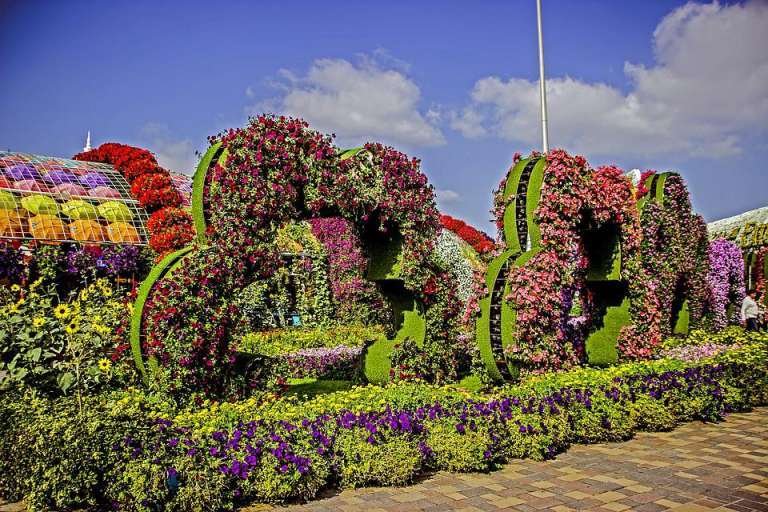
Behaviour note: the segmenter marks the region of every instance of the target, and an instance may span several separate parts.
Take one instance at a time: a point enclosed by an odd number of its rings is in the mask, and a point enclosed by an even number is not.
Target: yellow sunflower
[[[65,327],[65,331],[69,334],[75,334],[79,329],[79,323],[76,321],[72,321]]]
[[[36,317],[33,321],[33,325],[35,328],[39,328],[43,326],[45,323],[45,318],[41,317]]]
[[[69,316],[70,311],[69,307],[65,304],[59,304],[54,310],[54,315],[59,319],[63,319]]]
[[[98,361],[98,366],[101,371],[105,373],[110,371],[112,366],[112,363],[109,359],[103,358]]]
[[[14,284],[11,286],[11,290],[14,292],[17,292],[21,290],[21,288],[18,284]]]
[[[97,324],[93,324],[93,329],[98,333],[103,336],[107,336],[111,333],[111,329],[108,327],[103,325]]]

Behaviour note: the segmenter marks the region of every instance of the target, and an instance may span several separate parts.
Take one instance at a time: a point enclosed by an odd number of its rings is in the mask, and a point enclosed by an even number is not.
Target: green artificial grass
[[[498,368],[492,350],[490,339],[490,295],[480,300],[480,315],[476,323],[476,340],[480,353],[482,359],[489,375],[493,380],[502,381],[503,377]],[[511,249],[504,252],[496,258],[488,265],[488,269],[486,275],[486,284],[490,294],[492,292],[495,282],[498,277],[502,267],[510,258],[515,258],[520,254],[516,251]],[[502,331],[504,331],[504,325],[502,322]],[[502,309],[503,307],[505,301],[502,301]]]
[[[215,164],[214,159],[222,146],[221,141],[209,147],[203,156],[198,165],[193,178],[191,205],[193,220],[195,226],[197,239],[201,244],[206,244],[206,225],[204,207],[204,192],[205,180],[210,167]]]
[[[589,263],[586,279],[588,281],[617,281],[621,279],[622,256],[621,252],[620,233],[618,226],[610,225],[600,229],[589,231],[584,235],[584,244]]]
[[[595,365],[604,366],[616,363],[618,359],[617,342],[621,328],[631,323],[630,311],[630,301],[626,294],[625,286],[621,283],[609,281],[590,282],[590,286],[598,301],[596,315],[601,317],[597,327],[590,332],[586,340],[586,348],[588,363]]]
[[[416,342],[420,346],[424,343],[426,332],[426,322],[423,307],[411,294],[403,289],[402,284],[389,283],[389,286],[384,286],[383,291],[391,305],[396,320],[397,330],[393,339],[382,338],[373,343],[367,350],[365,355],[364,374],[367,380],[372,383],[379,384],[386,383],[389,379],[389,374],[391,366],[390,355],[395,345],[408,338]]]
[[[678,312],[673,312],[673,334],[678,335],[687,335],[689,331],[690,315],[688,300],[684,300]]]
[[[398,237],[382,242],[375,241],[370,244],[370,253],[369,264],[366,278],[374,281],[397,280],[402,278],[402,269],[403,257],[402,248],[403,242],[401,237]]]
[[[485,386],[479,376],[474,374],[464,377],[457,385],[458,388],[461,388],[474,393],[480,392]]]
[[[675,174],[671,172],[666,172],[659,174],[656,184],[655,197],[658,202],[662,207],[664,205],[665,197],[665,186],[667,178]]]
[[[538,246],[540,239],[540,229],[538,223],[535,222],[534,215],[540,201],[546,166],[546,158],[540,158],[535,164],[529,180],[526,196],[526,219],[528,230],[528,236],[530,240],[532,248]],[[527,240],[520,240],[520,244],[525,248],[527,247]]]
[[[168,255],[152,268],[147,276],[141,284],[138,290],[136,299],[133,306],[130,329],[130,342],[132,354],[137,367],[145,380],[147,376],[146,368],[144,364],[141,349],[141,334],[143,311],[145,303],[154,284],[158,281],[187,254],[194,248],[191,245],[183,248]]]
[[[479,301],[480,309],[480,315],[476,322],[476,341],[480,354],[481,359],[483,362],[489,377],[495,381],[500,382],[504,380],[496,364],[491,345],[490,336],[490,297],[485,297]]]
[[[355,382],[347,380],[328,380],[312,378],[305,378],[301,379],[289,379],[288,382],[289,387],[285,394],[288,396],[294,396],[305,399],[311,399],[320,395],[349,390],[356,386]]]
[[[520,243],[517,231],[516,214],[516,198],[508,204],[505,210],[503,218],[503,224],[504,237],[508,248],[513,250],[518,253],[523,251],[525,242]],[[503,200],[508,200],[512,195],[517,194],[521,175],[525,167],[529,163],[530,158],[520,160],[509,172],[503,195]]]
[[[364,149],[363,147],[355,147],[357,148],[353,148],[344,150],[340,150],[339,156],[340,154],[340,160],[345,160],[354,156]]]
[[[397,341],[381,338],[368,348],[365,355],[364,366],[364,375],[367,381],[373,384],[378,384],[382,385],[387,383],[390,376],[389,374],[391,366],[390,355]]]

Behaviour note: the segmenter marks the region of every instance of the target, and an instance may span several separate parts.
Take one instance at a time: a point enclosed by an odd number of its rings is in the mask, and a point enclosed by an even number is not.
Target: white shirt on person
[[[743,301],[741,308],[741,316],[742,320],[751,319],[757,319],[759,311],[758,306],[755,300],[751,296],[746,296]]]

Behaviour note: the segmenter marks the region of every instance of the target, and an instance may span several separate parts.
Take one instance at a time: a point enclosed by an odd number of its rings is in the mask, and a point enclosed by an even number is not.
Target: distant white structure
[[[87,136],[85,145],[83,149],[83,152],[87,152],[91,150],[92,149],[91,144],[91,134],[90,129],[87,133]]]
[[[707,226],[710,238],[721,237],[734,241],[744,248],[756,247],[766,245],[768,245],[768,206],[752,210],[730,217],[711,222]]]

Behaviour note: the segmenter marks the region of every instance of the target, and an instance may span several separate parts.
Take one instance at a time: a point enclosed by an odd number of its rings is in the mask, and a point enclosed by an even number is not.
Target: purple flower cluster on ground
[[[116,245],[112,246],[108,246],[102,251],[101,262],[108,274],[113,276],[124,275],[129,275],[137,273],[142,264],[142,257],[139,246],[129,245]]]
[[[444,404],[438,402],[411,410],[395,410],[388,406],[382,411],[356,413],[345,409],[334,415],[325,414],[295,422],[258,420],[238,423],[231,431],[219,430],[202,439],[193,435],[189,428],[177,427],[169,420],[159,419],[154,422],[155,439],[145,445],[127,436],[122,450],[126,458],[149,457],[156,465],[186,457],[193,459],[195,465],[215,466],[229,481],[234,494],[239,496],[241,482],[249,479],[255,472],[268,470],[296,481],[309,477],[317,463],[325,468],[334,466],[336,458],[342,456],[334,443],[344,431],[356,430],[364,433],[368,444],[385,443],[394,436],[402,436],[417,445],[426,464],[432,456],[432,447],[426,442],[431,423],[441,421],[450,421],[460,436],[481,430],[488,432],[490,441],[485,447],[485,458],[491,461],[502,460],[501,450],[510,437],[537,438],[538,457],[550,458],[566,448],[570,441],[581,441],[578,423],[585,415],[594,415],[597,419],[589,424],[591,430],[617,431],[625,428],[618,438],[631,436],[631,430],[616,424],[609,411],[611,407],[625,408],[642,397],[666,404],[680,400],[680,394],[700,393],[709,396],[711,415],[718,416],[730,410],[725,398],[724,377],[738,370],[726,364],[713,364],[654,374],[641,374],[615,378],[610,384],[592,388],[561,388],[540,396],[518,397],[513,396],[482,402],[468,400]],[[575,432],[569,435],[552,431],[552,420],[560,417]],[[164,473],[180,474],[175,464],[163,469]],[[163,460],[154,456],[164,451],[168,457]]]
[[[350,347],[342,345],[331,348],[324,347],[303,349],[281,356],[287,365],[288,371],[288,376],[295,378],[314,377],[353,378],[360,368],[364,347]]]
[[[0,244],[0,280],[7,280],[11,283],[19,283],[22,279],[24,275],[24,271],[23,258],[20,250],[7,243],[4,242]]]
[[[730,349],[735,349],[739,348],[739,344],[731,345],[716,343],[707,343],[702,345],[693,345],[676,347],[660,352],[661,356],[680,360],[688,362],[696,362],[706,358],[710,358],[725,352]]]

